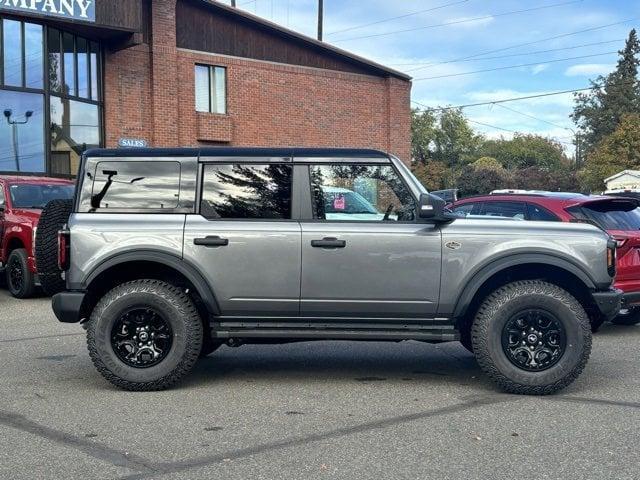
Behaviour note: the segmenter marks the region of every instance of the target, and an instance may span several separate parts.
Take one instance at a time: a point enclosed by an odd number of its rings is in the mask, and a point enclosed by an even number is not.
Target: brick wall
[[[386,78],[272,63],[177,49],[175,45],[175,0],[154,0],[152,19],[152,47],[137,46],[107,56],[105,82],[105,109],[107,146],[116,146],[119,137],[145,138],[152,146],[187,146],[221,144],[239,146],[299,146],[376,148],[394,153],[405,161],[410,161],[410,83],[396,78]],[[199,113],[195,111],[194,84],[194,68],[195,62],[227,67],[227,115]]]

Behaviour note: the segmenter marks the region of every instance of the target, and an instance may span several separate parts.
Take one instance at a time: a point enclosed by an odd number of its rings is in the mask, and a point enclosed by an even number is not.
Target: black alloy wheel
[[[21,262],[19,257],[15,256],[11,258],[11,259],[7,268],[8,276],[8,286],[12,292],[20,292],[24,287],[24,274]]]
[[[538,372],[553,367],[562,357],[566,349],[567,337],[565,330],[561,322],[551,313],[542,309],[526,309],[515,314],[505,324],[502,333],[502,345],[504,353],[510,362],[520,369],[531,372]]]
[[[137,307],[124,312],[114,323],[111,333],[111,345],[118,358],[127,365],[136,368],[148,368],[158,364],[164,360],[171,349],[173,342],[173,333],[170,325],[160,313],[151,308],[145,307]]]

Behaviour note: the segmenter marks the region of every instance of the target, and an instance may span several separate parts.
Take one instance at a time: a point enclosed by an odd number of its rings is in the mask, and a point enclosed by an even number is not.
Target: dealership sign
[[[127,138],[120,138],[118,141],[118,146],[122,148],[144,148],[148,146],[147,141],[143,139]]]
[[[40,14],[67,18],[77,20],[95,22],[95,6],[96,0],[0,0],[0,11],[5,10],[10,10],[30,14]]]

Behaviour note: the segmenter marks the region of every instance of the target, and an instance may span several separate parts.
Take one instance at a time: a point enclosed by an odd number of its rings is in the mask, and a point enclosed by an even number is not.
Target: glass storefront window
[[[51,128],[52,173],[65,174],[75,173],[78,168],[81,153],[86,149],[100,146],[100,127],[99,110],[97,105],[55,97],[51,96],[50,108]]]
[[[48,29],[48,58],[49,86],[51,91],[60,92],[62,85],[62,63],[60,39],[60,31],[53,29]]]
[[[75,69],[74,40],[73,35],[64,32],[63,37],[64,61],[64,70],[65,94],[72,96],[76,96]]]
[[[40,25],[25,23],[24,26],[25,48],[25,87],[30,88],[39,89],[43,89],[43,50],[44,46],[43,39],[43,27]]]
[[[0,171],[33,172],[44,172],[46,168],[46,158],[44,136],[44,95],[41,94],[0,90],[0,109],[2,113],[0,120]]]
[[[22,52],[20,47],[22,43],[22,33],[21,22],[5,19],[3,22],[3,47],[4,69],[4,84],[12,86],[22,86],[23,81],[22,74]]]
[[[82,37],[40,24],[10,20],[0,16],[1,33],[0,38],[0,76],[0,172],[24,172],[74,175],[77,171],[81,154],[85,149],[102,146],[101,63],[100,44]]]

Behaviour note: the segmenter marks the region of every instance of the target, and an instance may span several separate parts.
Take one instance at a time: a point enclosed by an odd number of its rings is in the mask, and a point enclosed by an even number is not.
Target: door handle
[[[225,238],[222,238],[218,236],[209,236],[202,238],[194,238],[194,244],[200,246],[211,247],[215,247],[226,246],[229,244],[229,240]]]
[[[326,237],[321,240],[311,240],[311,246],[317,248],[324,248],[328,249],[345,248],[346,246],[346,241],[331,237]]]

